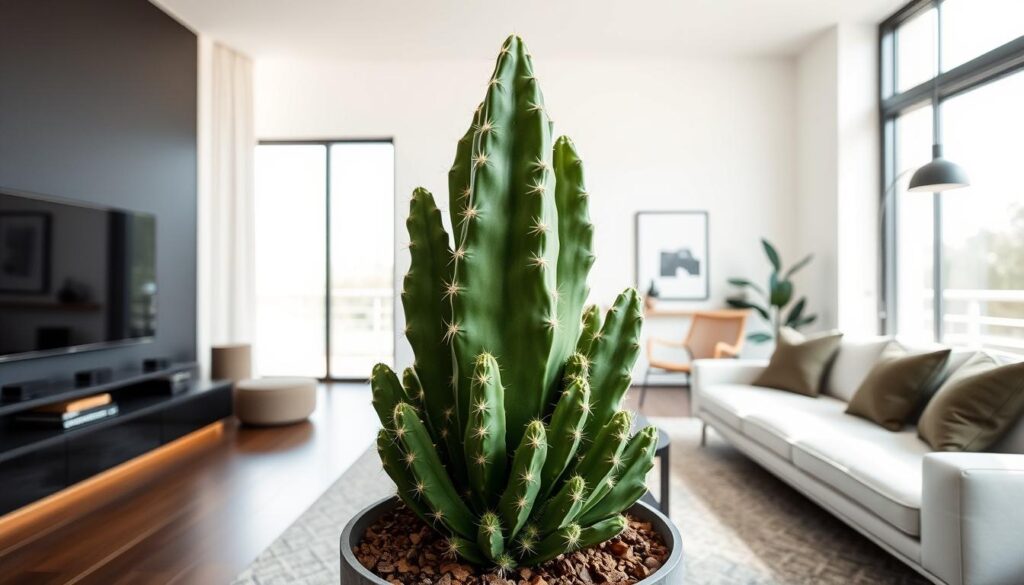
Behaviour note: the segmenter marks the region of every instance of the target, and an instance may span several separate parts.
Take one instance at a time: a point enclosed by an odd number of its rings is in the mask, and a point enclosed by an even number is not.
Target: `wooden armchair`
[[[741,352],[745,336],[745,324],[748,312],[744,310],[718,310],[695,312],[685,339],[678,341],[650,337],[647,342],[646,353],[648,364],[641,390],[639,405],[643,406],[648,385],[648,380],[652,369],[687,374],[687,382],[690,374],[692,361],[698,359],[711,359],[734,358]],[[687,362],[677,362],[656,358],[654,349],[659,346],[683,349],[689,358]]]

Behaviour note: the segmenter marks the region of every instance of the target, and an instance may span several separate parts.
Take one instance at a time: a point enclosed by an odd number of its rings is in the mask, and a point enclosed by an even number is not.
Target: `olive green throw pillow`
[[[952,374],[929,401],[918,423],[918,435],[934,449],[940,451],[983,451],[989,448],[1011,429],[1024,413],[1024,362],[999,366],[991,356],[980,352]]]
[[[860,386],[846,409],[846,413],[868,419],[891,431],[901,430],[941,373],[950,353],[949,349],[922,354],[906,355],[905,349],[887,350],[880,361],[876,363]]]
[[[824,372],[838,349],[843,334],[836,332],[829,332],[810,337],[806,337],[791,328],[782,328],[777,339],[777,345],[768,365],[753,383],[755,385],[785,390],[804,395],[815,397],[819,394]]]

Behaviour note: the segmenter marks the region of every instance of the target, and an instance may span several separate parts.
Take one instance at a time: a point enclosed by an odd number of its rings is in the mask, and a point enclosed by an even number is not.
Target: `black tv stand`
[[[154,372],[116,371],[111,381],[84,388],[75,387],[73,380],[68,380],[62,390],[29,400],[0,402],[0,515],[45,497],[226,417],[232,414],[231,382],[193,380],[187,388],[176,394],[162,392],[154,380],[184,370],[198,371],[195,363],[184,363]],[[14,419],[18,413],[45,405],[100,393],[110,393],[119,408],[119,415],[67,430],[42,428],[20,424]]]

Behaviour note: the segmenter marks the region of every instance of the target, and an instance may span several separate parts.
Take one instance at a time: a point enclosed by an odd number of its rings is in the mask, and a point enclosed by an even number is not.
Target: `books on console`
[[[17,422],[49,428],[66,430],[108,418],[117,415],[119,411],[118,405],[111,400],[110,394],[102,394],[93,396],[46,405],[15,416]]]

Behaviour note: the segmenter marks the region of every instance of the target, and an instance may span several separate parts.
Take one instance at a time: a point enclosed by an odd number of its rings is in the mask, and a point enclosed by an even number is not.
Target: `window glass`
[[[254,352],[254,369],[261,375],[298,375],[320,377],[326,376],[325,344],[326,234],[324,217],[325,199],[326,148],[318,145],[261,145],[256,148],[255,167],[255,280],[256,314]]]
[[[895,253],[896,268],[897,330],[901,337],[911,341],[932,340],[934,336],[933,259],[933,195],[928,193],[907,192],[907,187],[914,170],[930,160],[932,137],[932,107],[924,106],[899,116],[895,122],[896,152],[896,167],[901,175],[894,189],[897,223]]]
[[[942,7],[943,32],[942,39],[943,70],[951,69],[1019,37],[1024,34],[1024,0],[944,0]]]
[[[936,41],[937,23],[935,9],[929,8],[902,24],[896,31],[896,92],[905,91],[933,78],[936,70]]]
[[[1024,149],[1017,137],[1024,133],[1024,110],[1020,107],[1024,92],[1024,74],[1018,73],[947,100],[943,106],[945,155],[968,170],[971,187],[944,192],[942,234],[943,256],[945,341],[974,347],[1019,352],[1024,352],[1024,188],[1018,180]]]
[[[331,144],[331,372],[334,377],[367,378],[375,362],[392,364],[393,358],[394,153],[393,144],[383,142]]]

